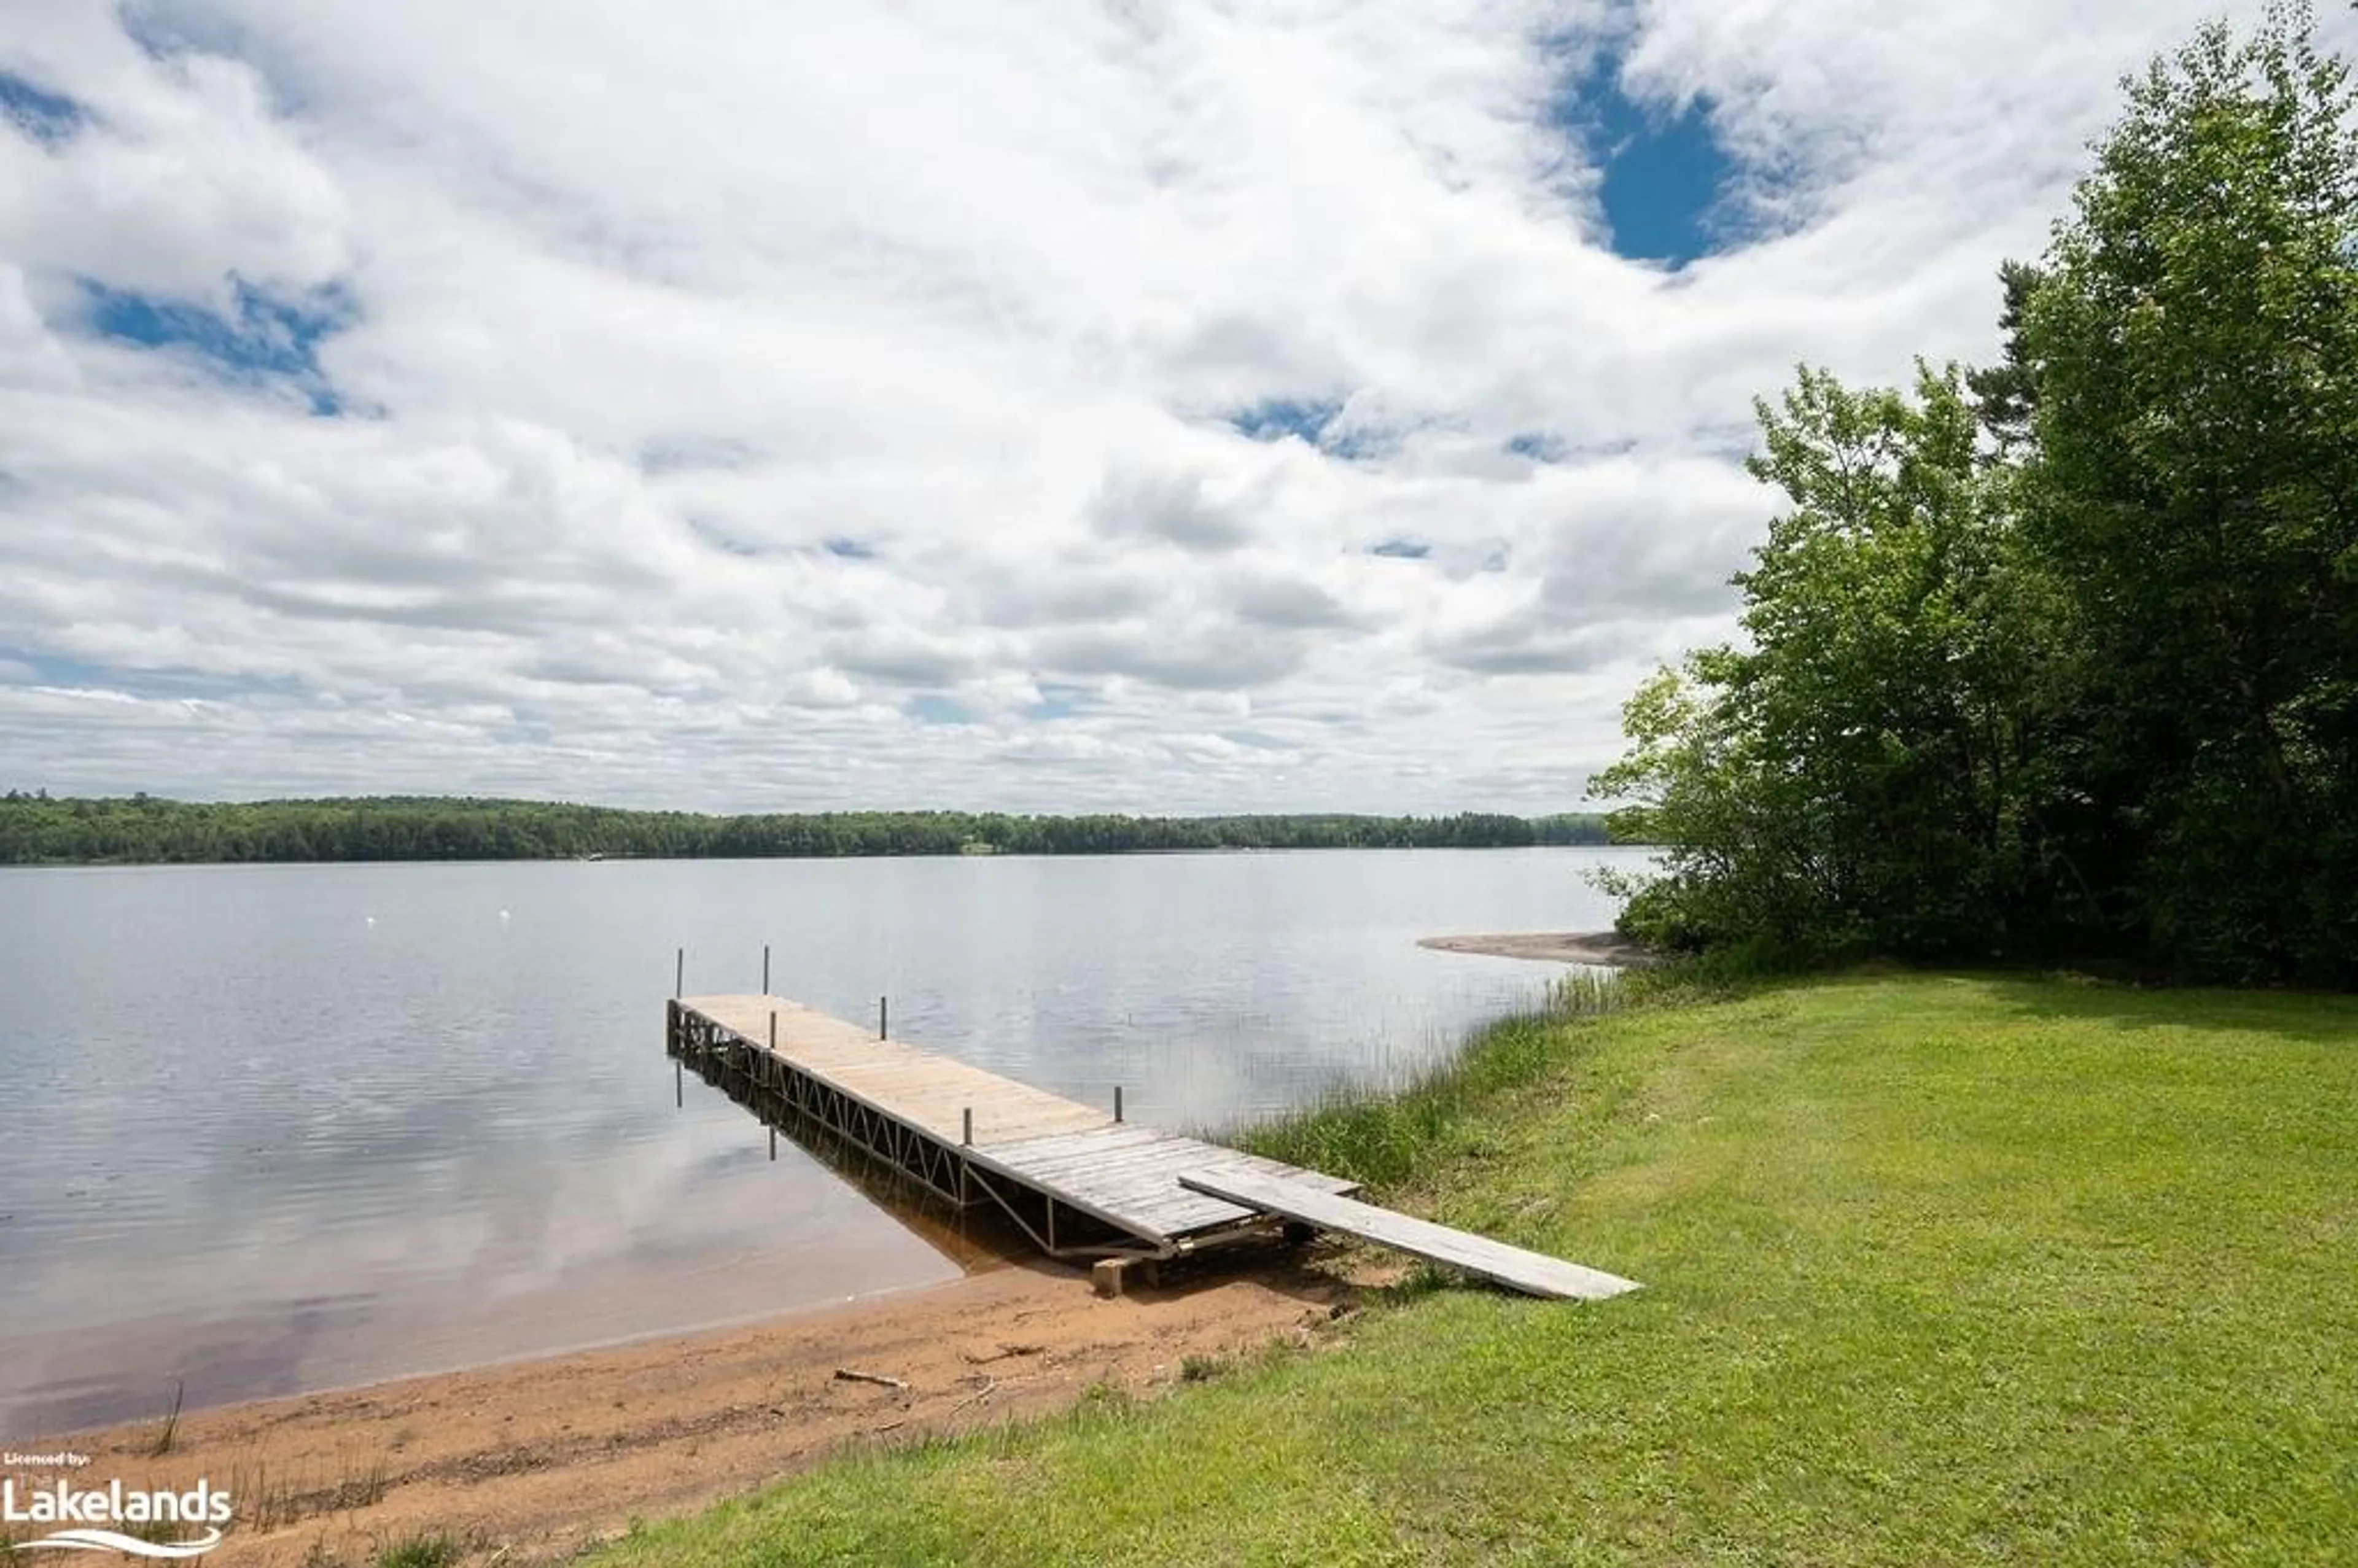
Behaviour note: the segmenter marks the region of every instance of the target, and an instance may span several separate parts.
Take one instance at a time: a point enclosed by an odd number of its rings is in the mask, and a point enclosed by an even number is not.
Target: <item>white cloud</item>
[[[0,747],[15,785],[199,795],[442,789],[726,807],[943,805],[1100,809],[1563,808],[1615,748],[1615,708],[1647,663],[1725,631],[1735,570],[1773,506],[1740,472],[1751,403],[1803,359],[1896,380],[1912,354],[1987,356],[1999,259],[2035,252],[2126,70],[2188,33],[2206,5],[1791,5],[1752,0],[1053,10],[1001,5],[808,12],[757,4],[309,6],[287,0],[58,1],[11,18],[0,69],[84,106],[70,135],[0,135]],[[1605,249],[1595,168],[1546,119],[1565,78],[1606,47],[1663,103],[1702,101],[1748,167],[1760,237],[1669,275]],[[92,285],[190,308],[235,309],[239,287],[284,303],[331,297],[348,319],[315,350],[342,416],[317,417],[302,378],[212,375],[200,357],[128,347],[94,330]],[[1248,439],[1225,416],[1273,400],[1336,406],[1325,441]]]

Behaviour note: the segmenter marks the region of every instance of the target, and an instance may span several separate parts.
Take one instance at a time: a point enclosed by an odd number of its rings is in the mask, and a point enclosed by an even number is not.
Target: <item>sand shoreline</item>
[[[1581,933],[1531,933],[1434,936],[1420,939],[1419,946],[1434,950],[1612,968],[1639,967],[1656,961],[1657,954],[1613,931]]]
[[[642,1519],[687,1512],[867,1444],[903,1443],[1065,1409],[1097,1391],[1147,1398],[1178,1381],[1186,1358],[1246,1356],[1277,1341],[1314,1346],[1359,1291],[1314,1250],[1208,1263],[1116,1301],[1097,1298],[1083,1271],[1030,1260],[950,1281],[747,1325],[343,1390],[227,1405],[182,1415],[168,1455],[154,1456],[159,1420],[10,1443],[24,1454],[75,1451],[92,1463],[61,1477],[79,1487],[211,1485],[233,1492],[238,1519],[208,1563],[367,1565],[384,1548],[427,1534],[447,1533],[465,1549],[460,1562],[559,1562]],[[16,1470],[19,1487],[53,1476]],[[905,1384],[838,1378],[840,1369]]]

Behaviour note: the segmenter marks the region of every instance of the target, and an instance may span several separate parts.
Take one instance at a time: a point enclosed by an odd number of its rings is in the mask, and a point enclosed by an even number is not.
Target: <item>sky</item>
[[[0,0],[0,787],[221,798],[359,793],[488,794],[723,810],[928,807],[1057,811],[1566,811],[1617,749],[1617,707],[1653,665],[1733,633],[1737,571],[1776,508],[1744,471],[1752,408],[1804,362],[1885,384],[1931,360],[1994,358],[2000,260],[2036,254],[2118,101],[2117,80],[2219,9],[2179,1],[1451,3],[789,5],[765,0],[406,0],[395,5],[287,0]],[[2334,10],[2323,36],[2348,52],[2352,17]]]

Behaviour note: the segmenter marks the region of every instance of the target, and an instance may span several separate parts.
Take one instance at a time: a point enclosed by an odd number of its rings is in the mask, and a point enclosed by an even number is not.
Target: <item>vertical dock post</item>
[[[764,943],[763,950],[763,967],[762,993],[765,996],[770,994],[771,952],[770,945]]]
[[[880,995],[878,1009],[878,1037],[880,1041],[887,1038],[888,1007],[888,998]]]
[[[680,998],[684,993],[684,968],[685,950],[683,946],[676,950],[676,965],[675,999]]]
[[[962,1144],[966,1146],[971,1146],[973,1130],[973,1114],[970,1107],[963,1110]]]
[[[774,1054],[777,1044],[777,1011],[773,1008],[769,1013],[769,1033],[768,1044],[771,1051]]]
[[[773,1123],[769,1128],[769,1158],[772,1162],[775,1162],[777,1156],[777,1130]]]
[[[684,1109],[684,1063],[676,1058],[675,1062],[676,1075],[676,1108]]]
[[[1123,1122],[1123,1091],[1121,1086],[1118,1085],[1114,1087],[1113,1100],[1113,1118],[1116,1123]]]

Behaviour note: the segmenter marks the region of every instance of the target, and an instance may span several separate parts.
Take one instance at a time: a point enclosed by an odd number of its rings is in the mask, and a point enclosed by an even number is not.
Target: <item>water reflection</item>
[[[1412,946],[1437,930],[1598,927],[1611,910],[1579,877],[1595,852],[1547,850],[1012,860],[0,871],[0,1440],[161,1410],[184,1377],[190,1404],[355,1381],[704,1325],[951,1277],[957,1265],[864,1193],[788,1143],[772,1164],[763,1130],[708,1087],[676,1110],[660,1025],[676,945],[689,947],[689,989],[754,989],[763,941],[773,946],[773,989],[853,1017],[892,994],[895,1033],[1076,1098],[1107,1099],[1120,1083],[1134,1119],[1216,1127],[1303,1101],[1337,1079],[1401,1077],[1453,1046],[1470,1022],[1531,1001],[1548,970]]]

